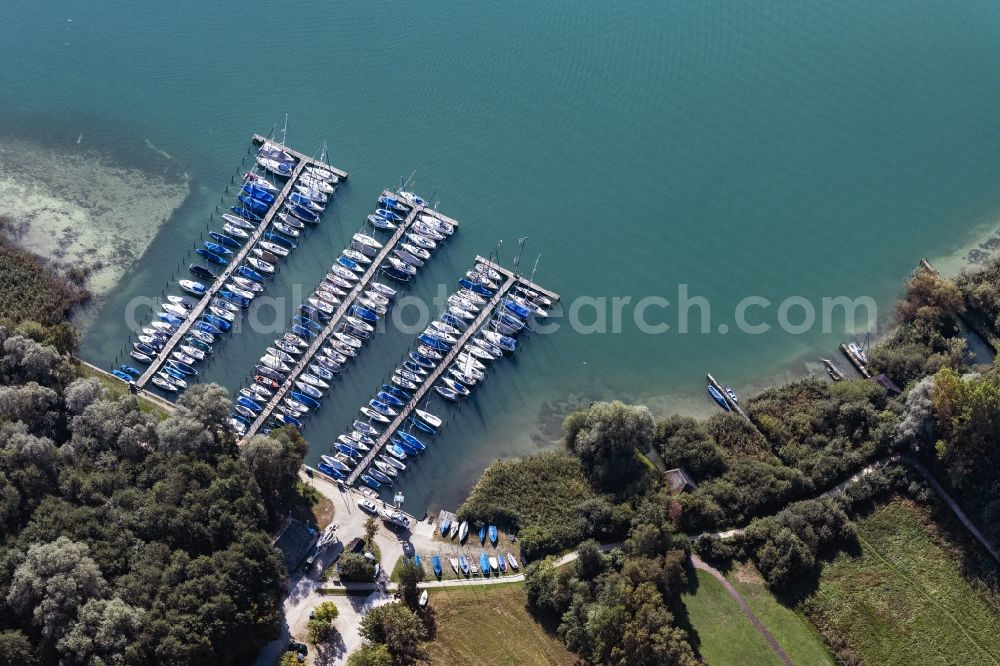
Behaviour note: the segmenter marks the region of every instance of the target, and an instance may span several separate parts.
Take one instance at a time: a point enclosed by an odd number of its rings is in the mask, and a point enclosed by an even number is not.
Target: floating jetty
[[[287,199],[299,177],[307,167],[313,166],[328,170],[342,180],[347,178],[347,173],[309,156],[283,146],[282,149],[296,160],[296,164],[291,174],[257,227],[239,250],[221,271],[217,279],[206,289],[205,293],[160,350],[135,383],[138,388],[144,389],[187,335],[209,306],[212,300],[237,271],[239,267],[266,233],[274,217],[281,209],[282,205]],[[252,143],[262,145],[270,141],[267,137],[255,133],[252,138]]]
[[[306,370],[316,354],[340,326],[350,309],[382,270],[382,265],[421,214],[433,216],[457,228],[458,222],[430,208],[408,202],[404,203],[408,206],[412,206],[404,220],[399,224],[389,240],[384,243],[382,249],[373,258],[365,272],[337,308],[322,330],[312,341],[300,359],[287,375],[286,379],[273,395],[242,436],[245,439],[259,432],[267,423],[271,415],[293,388],[295,380]],[[396,197],[394,193],[387,190],[382,192],[382,197]]]
[[[476,263],[486,266],[501,274],[504,280],[495,294],[491,297],[442,359],[424,379],[407,404],[399,409],[398,414],[385,426],[385,430],[377,438],[364,457],[360,459],[344,481],[349,485],[354,485],[367,470],[390,441],[392,436],[402,427],[424,400],[435,384],[446,372],[471,339],[493,315],[497,308],[515,285],[540,293],[553,302],[559,301],[559,295],[546,289],[507,269],[481,256],[476,256]]]

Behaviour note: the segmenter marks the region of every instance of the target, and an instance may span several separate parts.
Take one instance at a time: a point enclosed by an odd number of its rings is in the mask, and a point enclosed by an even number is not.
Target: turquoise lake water
[[[313,286],[361,223],[380,191],[415,172],[413,189],[440,199],[440,210],[463,223],[461,229],[418,277],[408,293],[428,297],[502,242],[501,257],[509,266],[519,237],[528,237],[521,265],[529,270],[541,253],[535,280],[563,296],[565,314],[578,298],[661,296],[676,305],[679,283],[711,303],[710,334],[679,334],[676,307],[647,309],[648,319],[672,324],[663,335],[641,334],[625,306],[620,333],[582,334],[569,329],[528,339],[459,412],[402,481],[409,511],[456,506],[490,461],[550,447],[566,408],[611,396],[649,403],[657,413],[707,413],[706,370],[741,390],[800,372],[853,335],[836,316],[827,332],[818,324],[805,334],[736,332],[733,313],[741,298],[760,295],[775,305],[748,318],[775,324],[777,303],[796,295],[818,305],[822,297],[873,297],[884,324],[905,277],[921,256],[944,256],[1000,217],[1000,3],[983,1],[790,2],[478,3],[210,3],[16,2],[6,11],[0,83],[0,132],[72,151],[97,150],[127,165],[190,177],[192,192],[90,327],[81,354],[96,364],[109,367],[128,337],[123,310],[135,295],[159,295],[197,239],[247,151],[250,132],[267,132],[289,114],[288,145],[312,154],[327,140],[333,163],[351,173],[324,219],[267,290],[271,296],[293,295],[294,285]],[[413,337],[390,331],[368,346],[305,429],[315,462],[399,359]],[[245,330],[227,339],[203,377],[235,388],[274,335]],[[593,309],[581,308],[581,320],[593,321]]]

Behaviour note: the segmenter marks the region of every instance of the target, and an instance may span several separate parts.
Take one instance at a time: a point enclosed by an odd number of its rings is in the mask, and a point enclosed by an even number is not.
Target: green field
[[[696,633],[692,638],[700,655],[708,664],[721,666],[738,664],[771,665],[781,665],[780,661],[767,643],[754,628],[739,607],[719,581],[705,571],[695,570],[697,577],[697,588],[693,594],[684,594],[682,599],[687,609],[690,622]]]
[[[1000,664],[1000,594],[981,583],[972,583],[961,571],[959,562],[992,578],[995,587],[997,567],[986,565],[980,553],[961,550],[931,518],[927,510],[899,498],[877,508],[871,514],[856,521],[861,554],[841,554],[824,568],[817,593],[803,604],[807,614],[845,658],[872,664]]]
[[[767,628],[797,666],[833,665],[834,661],[822,638],[810,622],[799,612],[780,603],[766,586],[762,577],[752,566],[738,566],[727,574],[727,578],[746,601],[754,614]]]
[[[471,664],[511,665],[526,666],[571,665],[577,662],[576,657],[568,651],[558,638],[536,622],[526,609],[527,599],[523,584],[510,585],[443,588],[432,591],[429,603],[436,613],[437,636],[425,646],[430,663],[445,666]]]

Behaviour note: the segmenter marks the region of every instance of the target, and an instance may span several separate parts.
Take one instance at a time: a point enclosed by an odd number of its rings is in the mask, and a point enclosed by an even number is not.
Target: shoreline
[[[105,299],[119,284],[126,272],[149,247],[160,228],[167,223],[190,195],[190,178],[185,174],[176,180],[135,167],[121,165],[105,154],[85,146],[77,153],[62,147],[47,146],[13,138],[0,145],[0,194],[6,207],[0,212],[11,220],[15,229],[11,239],[16,245],[41,257],[60,268],[70,268],[87,276],[84,286],[93,294],[91,301],[71,314],[71,322],[85,334]]]

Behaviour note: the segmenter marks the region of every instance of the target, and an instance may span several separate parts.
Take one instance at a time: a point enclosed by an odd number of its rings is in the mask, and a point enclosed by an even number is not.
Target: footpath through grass
[[[435,640],[425,645],[430,663],[445,666],[471,664],[511,665],[526,666],[573,665],[577,661],[556,636],[550,633],[529,614],[526,608],[527,599],[523,584],[484,586],[434,589],[430,594],[430,605],[436,613],[437,634]]]
[[[781,662],[762,636],[758,633],[739,607],[720,582],[707,572],[695,569],[697,577],[697,588],[693,594],[683,594],[682,599],[687,609],[690,623],[696,633],[692,638],[696,648],[706,663],[718,666],[741,664],[774,665],[780,666]]]
[[[928,510],[904,499],[895,499],[856,521],[861,553],[842,553],[823,569],[817,593],[803,603],[807,614],[844,658],[872,664],[1000,664],[1000,595],[996,589],[997,569],[977,553],[955,543],[946,531],[932,521]]]
[[[753,613],[768,629],[796,666],[805,666],[834,665],[834,660],[818,631],[801,612],[780,603],[767,587],[762,577],[752,565],[738,565],[725,576],[745,600]]]

